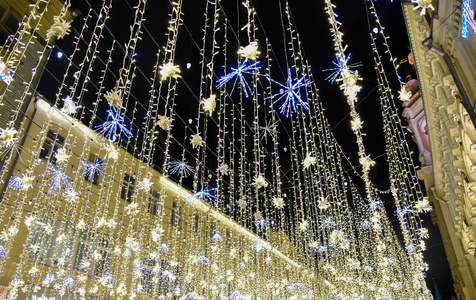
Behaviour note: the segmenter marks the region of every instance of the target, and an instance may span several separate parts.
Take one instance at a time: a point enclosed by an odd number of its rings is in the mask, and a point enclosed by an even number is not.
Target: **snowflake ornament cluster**
[[[75,114],[77,111],[79,107],[70,96],[67,96],[67,97],[63,99],[63,109],[62,107],[61,111],[69,115]]]
[[[223,163],[218,166],[217,171],[222,175],[227,175],[229,170],[229,168],[228,164],[224,163]]]
[[[200,133],[198,133],[196,134],[191,136],[191,143],[193,148],[195,149],[204,145],[204,142],[201,136],[200,137]]]
[[[272,201],[275,207],[279,209],[282,209],[284,206],[285,205],[284,200],[282,197],[278,197],[276,196],[272,198]]]
[[[256,60],[260,53],[260,52],[258,49],[258,44],[255,40],[248,45],[244,47],[240,47],[237,53],[241,56],[240,57],[244,58],[247,60]]]
[[[173,78],[177,78],[182,77],[178,74],[181,72],[179,65],[175,65],[171,62],[167,63],[162,66],[159,66],[160,70],[159,72],[161,76],[161,81],[166,80],[166,79],[171,77]]]
[[[214,110],[216,107],[216,95],[212,94],[209,98],[206,98],[202,99],[201,103],[204,111],[209,113],[209,114],[211,117]]]
[[[414,205],[415,209],[415,210],[419,212],[429,212],[433,209],[432,208],[428,199],[428,197],[424,197]]]
[[[260,175],[254,176],[254,182],[251,184],[258,189],[262,187],[266,188],[268,185],[268,183],[265,178],[262,174],[258,174]]]
[[[411,91],[407,91],[405,86],[403,85],[399,91],[399,99],[404,102],[408,101],[410,100],[412,96]]]
[[[317,161],[316,157],[312,156],[312,153],[308,153],[305,158],[303,162],[304,169],[306,169],[310,167],[311,165],[315,165],[317,162]]]
[[[63,38],[70,33],[70,29],[71,25],[70,23],[64,20],[62,16],[55,16],[54,18],[54,22],[51,27],[47,30],[47,38],[48,40],[52,38],[57,37],[58,39],[62,39]]]
[[[71,155],[69,154],[67,149],[63,148],[58,148],[55,154],[56,163],[58,164],[62,164],[66,163],[69,159]]]
[[[110,106],[116,110],[121,109],[123,103],[122,96],[122,91],[117,89],[116,90],[110,91],[105,94],[104,95]]]
[[[119,152],[118,151],[112,142],[109,141],[104,144],[104,149],[106,152],[106,157],[111,159],[113,160],[117,160],[119,156]]]
[[[157,125],[162,129],[166,131],[169,131],[172,127],[172,119],[167,117],[166,115],[159,115]]]
[[[9,128],[5,129],[1,129],[0,127],[0,143],[1,147],[6,148],[10,148],[17,142],[17,138],[16,136],[18,132],[14,129]]]

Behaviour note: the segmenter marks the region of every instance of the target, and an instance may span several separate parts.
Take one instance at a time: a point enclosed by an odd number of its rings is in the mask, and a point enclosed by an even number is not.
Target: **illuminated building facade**
[[[414,90],[412,100],[403,104],[405,110],[404,114],[409,120],[420,151],[422,165],[419,176],[425,183],[428,194],[435,208],[432,214],[440,229],[454,280],[456,292],[466,299],[476,299],[476,259],[475,255],[476,193],[476,116],[474,112],[476,98],[476,29],[474,17],[475,1],[433,1],[434,9],[428,8],[424,14],[419,9],[415,10],[412,2],[402,2],[409,37],[412,49],[413,64],[418,77],[419,89]],[[407,82],[407,90],[411,89],[412,82]],[[431,159],[428,155],[431,148]]]

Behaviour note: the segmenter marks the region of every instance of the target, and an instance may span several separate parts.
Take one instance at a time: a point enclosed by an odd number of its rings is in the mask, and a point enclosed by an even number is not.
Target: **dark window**
[[[48,161],[54,163],[56,163],[56,159],[54,153],[56,153],[59,148],[63,148],[65,140],[65,138],[57,133],[51,130],[49,130],[40,153],[40,158]]]
[[[180,206],[177,200],[173,202],[173,206],[172,213],[171,222],[173,226],[179,226],[181,218],[181,215]]]
[[[14,36],[19,27],[21,20],[21,16],[7,4],[6,5],[5,1],[0,0],[0,41],[1,45],[4,45],[8,38]]]
[[[126,174],[124,176],[124,180],[122,186],[121,193],[121,197],[122,199],[127,201],[127,202],[131,203],[132,201],[133,196],[135,187],[135,180],[132,175]]]
[[[199,229],[200,220],[200,216],[199,214],[195,214],[194,221],[194,232],[197,233],[198,233]]]
[[[157,215],[160,211],[160,195],[158,191],[152,190],[151,190],[148,203],[148,212],[154,215]]]

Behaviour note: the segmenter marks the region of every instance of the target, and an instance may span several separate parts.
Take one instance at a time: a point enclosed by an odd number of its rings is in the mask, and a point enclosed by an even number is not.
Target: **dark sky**
[[[361,0],[334,0],[335,10],[342,25],[341,29],[351,57],[349,63],[362,63],[358,70],[363,79],[357,109],[364,122],[363,131],[367,134],[364,139],[368,154],[375,159],[377,164],[370,174],[375,186],[383,190],[389,188],[388,167],[385,160],[385,147],[376,78],[373,63],[365,2]],[[332,63],[335,57],[327,19],[324,9],[324,1],[294,0],[290,4],[292,16],[302,41],[306,58],[310,61],[326,114],[336,137],[353,164],[358,165],[357,148],[354,135],[350,127],[349,110],[345,99],[337,84],[331,84],[324,79],[330,74],[321,70],[334,67]],[[144,39],[138,43],[137,58],[142,74],[136,76],[146,78],[152,71],[156,46],[149,47],[147,43],[165,44],[166,38],[164,34],[168,20],[166,16],[171,9],[167,0],[149,0],[144,31]],[[203,0],[184,0],[183,8],[185,28],[180,29],[180,41],[177,47],[177,63],[183,66],[189,61],[192,65],[191,72],[198,67],[199,59],[195,43],[200,43],[203,20]],[[409,52],[409,45],[399,1],[380,0],[375,3],[382,25],[386,27],[391,49],[398,62],[405,59]],[[441,240],[436,226],[431,225],[430,217],[426,216],[425,223],[429,228],[431,237],[428,241],[425,259],[430,266],[428,273],[429,288],[433,291],[431,278],[435,278],[443,298],[448,299],[453,292],[452,281]],[[257,12],[257,20],[260,30],[259,35],[268,37],[278,58],[284,56],[281,49],[283,44],[279,0],[254,0],[253,4]],[[136,1],[115,0],[110,21],[104,35],[107,42],[116,39],[122,46],[129,35],[129,26],[132,20],[132,3]],[[47,98],[54,99],[58,82],[54,75],[63,73],[68,62],[53,55],[39,89]],[[72,0],[73,8],[79,9],[82,13],[73,24],[76,30],[80,29],[84,18],[90,7],[97,9],[102,1],[95,0]],[[238,17],[242,22],[245,15],[236,15],[236,8],[242,6],[234,1],[226,0],[221,2],[225,10],[231,12],[226,16],[239,32]],[[59,49],[67,55],[71,53],[71,36],[58,42],[55,52]],[[139,99],[148,97],[148,90],[145,86],[136,88],[134,95]],[[396,74],[392,68],[386,70],[390,81],[396,84]],[[399,70],[401,76],[405,76],[406,70],[411,72],[409,64],[402,64]],[[388,213],[393,216],[394,208],[390,199],[383,199],[389,202],[386,206]],[[189,107],[187,119],[197,112],[195,107]],[[188,81],[192,89],[196,89],[198,82]],[[361,188],[365,185],[355,177],[355,183]],[[182,66],[184,81],[187,77],[187,70]],[[284,61],[277,61],[285,69]],[[112,71],[120,64],[110,66]],[[411,140],[411,134],[406,136]],[[396,224],[396,217],[392,221]],[[103,47],[101,51],[108,50]]]

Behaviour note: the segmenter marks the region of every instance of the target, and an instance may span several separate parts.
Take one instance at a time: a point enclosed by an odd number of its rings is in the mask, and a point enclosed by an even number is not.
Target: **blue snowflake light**
[[[323,71],[329,71],[332,73],[327,77],[324,79],[330,83],[334,83],[337,78],[342,72],[344,69],[344,64],[339,60],[335,61],[332,61],[332,64],[336,66],[335,68],[331,68],[322,70]],[[347,69],[351,69],[362,66],[362,64],[361,63],[347,64],[350,59],[350,53],[345,60],[345,64],[347,67]]]
[[[241,86],[246,98],[253,94],[250,85],[246,81],[244,77],[245,74],[254,75],[258,75],[260,67],[259,66],[259,62],[257,61],[250,65],[248,65],[246,60],[242,65],[237,68],[231,68],[232,72],[222,77],[217,80],[217,88],[221,88],[223,86],[228,82],[235,78],[232,89],[230,94],[232,94],[236,85],[238,81]]]
[[[371,200],[370,200],[366,207],[368,207],[370,211],[374,211],[379,209],[383,203],[377,199],[376,198]]]
[[[132,132],[125,127],[124,122],[124,118],[112,110],[107,110],[108,116],[108,120],[102,124],[95,126],[99,133],[104,135],[109,140],[115,141],[118,136],[122,133],[127,137],[133,137]]]
[[[299,93],[300,88],[309,86],[312,83],[309,81],[305,81],[306,74],[301,78],[294,81],[291,75],[291,70],[289,67],[288,72],[288,78],[285,85],[282,84],[270,78],[271,81],[277,84],[281,87],[280,92],[264,99],[275,99],[270,107],[278,102],[282,99],[285,99],[280,108],[280,113],[288,117],[291,111],[295,113],[297,112],[297,106],[299,105],[308,110],[309,108],[308,104],[302,99]]]
[[[95,162],[83,161],[82,162],[82,163],[85,168],[85,172],[84,174],[88,181],[92,182],[95,176],[98,176],[105,173],[102,170],[103,165],[103,161],[100,159],[96,159]]]
[[[204,201],[213,202],[216,198],[216,196],[211,193],[216,189],[214,188],[212,189],[205,189],[197,192],[191,196],[193,199],[196,199]]]
[[[51,164],[47,164],[47,171],[46,175],[50,178],[46,181],[49,185],[49,191],[52,195],[56,195],[62,188],[67,189],[70,185],[69,181],[70,177],[63,173],[62,171]]]
[[[17,191],[21,189],[23,185],[22,178],[19,176],[14,176],[10,181],[8,185],[8,188],[13,189],[11,190]]]
[[[332,217],[328,217],[330,218],[322,218],[321,221],[321,225],[318,227],[321,229],[323,229],[327,227],[331,227],[336,225],[337,224],[333,221]]]
[[[405,218],[403,217],[408,213],[418,213],[418,211],[414,210],[412,210],[410,206],[404,206],[401,210],[397,210],[396,215],[399,219]]]
[[[195,169],[187,164],[188,163],[184,160],[185,161],[173,161],[168,163],[169,165],[169,170],[170,174],[177,174],[181,176],[182,177],[186,178],[195,172]]]

